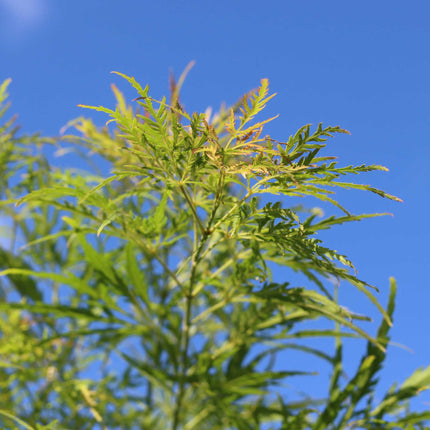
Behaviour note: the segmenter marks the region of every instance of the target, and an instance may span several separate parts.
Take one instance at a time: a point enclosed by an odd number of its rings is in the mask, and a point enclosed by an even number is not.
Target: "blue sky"
[[[115,70],[132,75],[143,84],[149,83],[155,97],[167,93],[169,68],[179,74],[191,60],[197,61],[183,88],[183,102],[188,110],[201,110],[210,105],[216,108],[222,102],[232,103],[245,92],[257,86],[261,78],[268,78],[272,91],[279,93],[271,103],[267,115],[280,114],[269,130],[273,137],[283,140],[305,123],[339,125],[351,131],[351,136],[335,137],[326,152],[338,156],[342,164],[376,163],[387,166],[391,172],[363,175],[361,181],[370,183],[402,198],[404,203],[400,204],[361,193],[341,193],[341,202],[355,213],[392,212],[395,216],[374,219],[337,228],[322,237],[329,246],[348,255],[357,265],[360,277],[380,288],[382,301],[386,302],[389,276],[396,276],[399,288],[393,340],[413,348],[413,353],[393,347],[381,381],[387,386],[406,377],[417,367],[430,365],[430,289],[428,283],[429,258],[427,216],[429,209],[430,176],[428,167],[430,126],[430,57],[427,52],[430,44],[430,3],[423,1],[280,1],[143,1],[80,0],[58,2],[51,0],[0,0],[0,80],[10,77],[14,80],[10,89],[14,112],[18,113],[24,131],[56,135],[69,120],[88,113],[77,107],[78,103],[111,106],[114,100],[108,85],[115,82],[131,99],[135,96],[120,79],[108,72]],[[346,285],[341,288],[341,297],[348,305],[366,308],[367,304]],[[423,394],[419,407],[430,405],[430,394]]]

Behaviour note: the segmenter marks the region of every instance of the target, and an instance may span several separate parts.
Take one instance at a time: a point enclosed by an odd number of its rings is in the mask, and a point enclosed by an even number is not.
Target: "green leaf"
[[[132,87],[136,89],[140,96],[140,97],[144,98],[148,97],[149,86],[148,85],[143,89],[140,84],[136,81],[134,77],[130,77],[126,75],[119,72],[114,71],[110,72],[118,75],[127,80],[132,86]]]
[[[47,279],[62,285],[67,285],[73,287],[77,291],[82,294],[87,294],[90,296],[96,297],[96,292],[91,288],[83,281],[79,278],[72,274],[68,274],[67,276],[55,273],[43,272],[37,272],[32,270],[16,268],[10,268],[0,272],[0,277],[2,276],[19,275],[28,277],[32,276],[33,277]]]
[[[112,115],[114,114],[114,111],[111,110],[101,106],[96,107],[94,106],[85,105],[81,104],[78,104],[78,107],[94,110],[99,111]]]
[[[4,415],[3,416],[8,418],[17,423],[23,427],[28,430],[36,430],[38,429],[31,426],[16,416],[6,410],[0,409],[0,415]]]
[[[9,270],[9,272],[7,273],[9,279],[17,291],[24,297],[29,298],[34,301],[38,301],[42,300],[42,294],[38,288],[37,284],[25,274],[32,272],[29,264],[26,263],[20,256],[11,254],[11,253],[0,247],[0,268],[3,269],[13,267],[17,268],[19,270],[14,272]],[[0,276],[5,275],[6,273],[0,271]]]

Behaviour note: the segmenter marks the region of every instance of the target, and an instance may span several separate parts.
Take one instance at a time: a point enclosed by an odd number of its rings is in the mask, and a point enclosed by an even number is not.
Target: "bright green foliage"
[[[10,122],[0,129],[1,217],[12,225],[0,248],[1,289],[0,388],[0,428],[55,429],[156,429],[187,430],[267,429],[426,428],[430,414],[409,412],[406,401],[430,385],[430,368],[416,371],[400,388],[393,387],[380,402],[373,398],[377,375],[383,365],[394,306],[395,284],[392,279],[388,310],[380,305],[373,287],[359,279],[349,258],[324,246],[315,235],[322,229],[376,215],[352,215],[335,200],[335,187],[369,191],[394,200],[400,200],[371,186],[342,181],[346,175],[386,169],[380,166],[339,166],[334,158],[323,154],[327,139],[345,131],[340,128],[306,125],[282,143],[263,133],[264,125],[273,119],[255,120],[270,99],[267,79],[232,108],[210,118],[208,114],[186,113],[178,99],[182,78],[172,89],[171,100],[154,100],[134,79],[120,73],[139,93],[131,107],[115,85],[116,109],[90,108],[106,113],[114,127],[97,128],[92,121],[81,117],[70,124],[80,135],[63,136],[63,143],[34,136],[18,137]],[[316,370],[274,366],[275,358],[298,350],[332,364],[333,371],[326,399],[301,398],[281,385],[294,386],[294,376],[306,374],[311,379]],[[346,309],[337,302],[332,280],[351,282],[380,310],[382,322],[376,337],[362,327],[369,318]],[[84,155],[83,165],[94,155],[94,165],[108,163],[111,173],[51,166],[41,149],[47,145],[59,145],[58,154],[67,153],[65,142],[74,143],[73,150]],[[367,341],[367,349],[355,375],[345,380],[342,352],[342,337],[355,337]],[[341,215],[322,218],[321,211],[284,207],[288,197],[311,196],[341,209]],[[305,275],[307,285],[275,282],[270,272],[273,267],[284,271],[286,280],[295,272]],[[312,338],[331,335],[335,341],[335,353],[314,348]],[[321,321],[321,329],[309,330],[303,324],[313,320]],[[7,82],[1,88],[1,102],[5,99]]]

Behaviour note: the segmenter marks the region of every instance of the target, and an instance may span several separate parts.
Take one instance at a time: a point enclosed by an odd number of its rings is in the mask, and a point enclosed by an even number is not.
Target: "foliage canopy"
[[[0,422],[2,428],[51,429],[159,429],[186,430],[269,429],[426,428],[430,412],[410,412],[407,401],[430,384],[430,368],[417,370],[402,385],[391,387],[381,399],[374,399],[375,385],[384,360],[394,308],[396,287],[393,278],[386,310],[379,302],[374,287],[359,279],[349,258],[323,245],[317,233],[336,225],[383,214],[353,215],[335,199],[335,188],[366,190],[396,201],[400,199],[370,186],[344,180],[348,176],[386,168],[376,165],[340,166],[334,157],[323,154],[328,138],[347,131],[340,128],[305,125],[283,142],[263,133],[264,126],[275,118],[257,119],[271,98],[267,79],[230,109],[222,108],[219,113],[187,113],[178,99],[184,76],[172,84],[170,99],[155,100],[134,78],[118,73],[136,89],[137,97],[130,106],[115,85],[116,108],[83,106],[106,113],[115,127],[97,127],[90,119],[80,118],[68,124],[79,133],[63,136],[61,141],[34,136],[18,136],[13,117],[0,128],[1,218],[10,224],[0,247],[1,289],[0,349],[1,355]],[[299,350],[333,366],[326,399],[302,397],[282,386],[286,381],[294,387],[294,376],[306,374],[311,378],[316,369],[290,369],[287,354]],[[369,318],[339,305],[336,293],[340,281],[351,283],[379,309],[382,321],[375,336],[362,326]],[[342,341],[345,336],[366,340],[367,346],[354,376],[344,375]],[[319,210],[285,206],[289,197],[310,196],[338,207],[341,215],[324,217]],[[54,167],[44,147],[55,147],[58,154],[81,154],[84,168]],[[275,268],[288,276],[297,271],[307,279],[307,285],[276,281],[271,273]],[[335,344],[333,353],[314,347],[313,338],[331,336]],[[7,81],[0,87],[1,115],[6,114]],[[321,329],[308,329],[305,323],[321,320]],[[100,172],[98,164],[109,165]]]

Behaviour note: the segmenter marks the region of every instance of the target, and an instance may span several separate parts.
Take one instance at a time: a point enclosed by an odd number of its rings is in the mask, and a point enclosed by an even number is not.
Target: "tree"
[[[342,128],[305,125],[282,143],[263,133],[264,126],[273,119],[256,120],[271,96],[265,78],[258,89],[246,94],[236,105],[211,117],[209,113],[186,113],[178,98],[184,75],[172,84],[170,100],[157,101],[133,78],[119,73],[139,94],[130,106],[115,85],[116,108],[90,107],[108,115],[115,127],[96,127],[92,121],[82,117],[69,124],[79,133],[58,139],[18,135],[12,118],[0,130],[1,210],[9,232],[0,249],[1,285],[1,400],[0,421],[2,428],[51,429],[266,429],[427,428],[430,412],[410,412],[407,401],[430,383],[430,368],[417,370],[401,385],[391,387],[380,401],[374,398],[375,385],[384,360],[394,308],[396,285],[392,278],[387,309],[380,304],[371,285],[359,279],[349,258],[324,246],[315,233],[337,225],[378,215],[352,215],[334,199],[333,187],[368,191],[393,200],[399,199],[373,187],[341,180],[347,175],[385,169],[375,165],[339,167],[334,157],[323,155],[328,137],[345,132]],[[312,375],[315,368],[305,371],[274,366],[276,356],[287,356],[294,349],[329,363],[333,369],[326,399],[299,398],[280,385],[303,373]],[[338,304],[336,282],[350,282],[380,310],[381,323],[375,336],[360,323],[369,319]],[[345,336],[364,340],[368,344],[354,376],[346,377],[343,370],[342,340]],[[341,214],[324,218],[318,210],[284,206],[288,196],[310,196],[338,207]],[[52,146],[60,154],[78,154],[87,170],[52,166],[53,156],[46,156]],[[301,273],[308,281],[306,286],[275,282],[271,274],[273,269]],[[313,338],[328,335],[335,341],[334,352],[315,348]],[[321,329],[306,330],[305,323],[318,320]],[[6,99],[7,80],[1,88],[1,103]],[[100,171],[97,164],[109,167]]]

